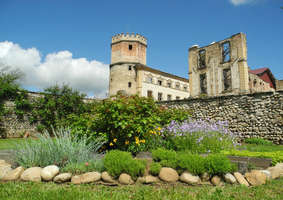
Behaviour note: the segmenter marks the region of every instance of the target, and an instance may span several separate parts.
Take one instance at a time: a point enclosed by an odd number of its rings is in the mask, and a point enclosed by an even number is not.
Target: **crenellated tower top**
[[[131,33],[133,34],[125,33],[127,34],[122,33],[120,34],[118,34],[112,37],[112,44],[114,44],[118,42],[125,41],[139,42],[145,45],[147,45],[147,39],[143,36],[139,34]]]

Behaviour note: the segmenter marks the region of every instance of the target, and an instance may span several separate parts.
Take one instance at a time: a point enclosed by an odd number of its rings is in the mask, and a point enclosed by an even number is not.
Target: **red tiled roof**
[[[251,73],[257,75],[262,73],[270,69],[266,68],[258,68],[260,69],[250,70],[249,69],[249,73]]]

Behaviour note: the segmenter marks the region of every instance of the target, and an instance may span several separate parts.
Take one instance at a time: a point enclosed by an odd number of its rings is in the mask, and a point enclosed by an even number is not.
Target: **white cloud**
[[[88,61],[86,58],[73,58],[71,52],[67,51],[61,51],[48,54],[44,59],[36,48],[25,49],[12,42],[4,41],[6,42],[0,42],[0,62],[4,64],[20,70],[25,74],[24,78],[21,80],[21,84],[25,87],[41,89],[57,84],[67,84],[74,88],[91,96],[100,97],[104,97],[108,89],[109,69],[109,65],[103,63],[95,60]]]
[[[229,0],[232,4],[236,6],[246,4],[253,3],[257,1],[260,1],[258,0]]]

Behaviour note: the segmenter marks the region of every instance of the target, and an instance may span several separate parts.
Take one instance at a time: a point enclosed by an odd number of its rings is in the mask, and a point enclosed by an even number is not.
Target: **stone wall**
[[[225,121],[229,121],[229,129],[234,133],[238,133],[241,139],[253,137],[261,137],[270,140],[278,144],[283,144],[283,91],[279,91],[275,93],[270,92],[241,95],[234,95],[203,98],[201,99],[193,98],[185,100],[159,102],[159,104],[167,105],[172,108],[183,108],[192,110],[192,119],[208,119]]]
[[[0,131],[6,131],[5,132],[6,136],[9,137],[21,137],[28,133],[31,135],[33,135],[37,133],[36,124],[31,125],[29,121],[29,114],[24,115],[23,119],[18,118],[14,111],[15,104],[11,101],[6,101],[4,105],[6,110],[9,112],[4,117],[4,121],[0,125]],[[30,92],[29,91],[28,96],[29,100],[32,101],[38,97],[42,97],[44,93]],[[98,101],[102,99],[94,99],[86,98],[82,100],[85,102],[89,102],[94,100]],[[2,133],[3,132],[0,132],[0,139],[2,134]]]

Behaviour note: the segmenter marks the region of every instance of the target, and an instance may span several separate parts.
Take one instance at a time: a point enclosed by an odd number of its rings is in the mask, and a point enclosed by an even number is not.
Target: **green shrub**
[[[77,163],[68,163],[65,167],[61,169],[61,172],[69,172],[73,174],[80,174],[88,172],[96,171],[98,172],[102,172],[104,169],[104,164],[102,159],[98,159],[94,160],[91,160],[87,162]]]
[[[30,119],[31,123],[39,123],[38,129],[41,133],[46,128],[51,134],[53,126],[55,128],[67,125],[69,124],[66,120],[68,115],[73,114],[79,115],[90,110],[87,104],[82,101],[86,94],[82,94],[68,86],[69,85],[62,85],[62,87],[56,85],[45,89],[42,97],[36,98],[32,105],[33,109],[32,110]]]
[[[160,163],[156,162],[152,162],[150,166],[150,171],[149,169],[150,174],[155,175],[153,176],[158,176],[162,166],[161,167]]]
[[[205,160],[205,164],[206,170],[210,175],[222,175],[232,171],[234,168],[231,163],[230,161],[225,155],[221,154],[212,154],[208,156],[207,156]]]
[[[180,168],[189,172],[196,175],[200,175],[204,173],[206,170],[205,166],[206,162],[206,158],[203,157],[197,154],[193,154],[186,152],[182,153],[178,153],[178,164],[179,168]]]
[[[70,115],[72,123],[71,127],[76,130],[76,134],[85,135],[91,138],[95,138],[97,136],[104,136],[107,140],[106,149],[117,149],[134,153],[141,151],[145,151],[159,147],[164,146],[167,142],[160,132],[162,124],[163,125],[174,119],[178,120],[182,120],[188,117],[188,111],[182,110],[170,110],[157,105],[152,98],[139,97],[138,95],[127,97],[117,95],[111,99],[107,99],[95,105],[91,113],[78,116]]]
[[[244,142],[249,144],[264,145],[272,145],[274,144],[270,141],[266,140],[262,138],[248,138],[247,140],[246,138]]]
[[[45,166],[54,164],[60,167],[64,167],[68,164],[73,164],[87,162],[98,159],[99,155],[96,153],[101,146],[103,145],[103,141],[98,139],[90,143],[87,142],[87,138],[82,138],[72,137],[69,129],[57,129],[59,130],[53,131],[54,137],[51,137],[49,133],[46,131],[41,135],[40,133],[37,140],[29,140],[23,143],[17,145],[15,152],[15,162],[20,165],[26,168],[36,166],[45,167]]]
[[[177,153],[173,150],[168,150],[163,148],[159,148],[157,149],[152,151],[152,157],[154,161],[158,162],[164,160],[176,160],[177,156]]]
[[[137,176],[142,176],[145,170],[146,166],[146,162],[143,160],[139,160],[133,159],[130,153],[129,152],[125,152],[118,150],[113,150],[108,152],[105,156],[104,161],[104,166],[108,173],[112,176],[116,178],[122,173],[126,173],[130,175],[134,178],[139,177]]]
[[[230,151],[222,151],[222,153],[226,155],[241,156],[257,157],[270,158],[272,159],[272,165],[277,165],[275,164],[283,162],[283,151],[264,152],[256,152],[246,151],[232,150]]]

